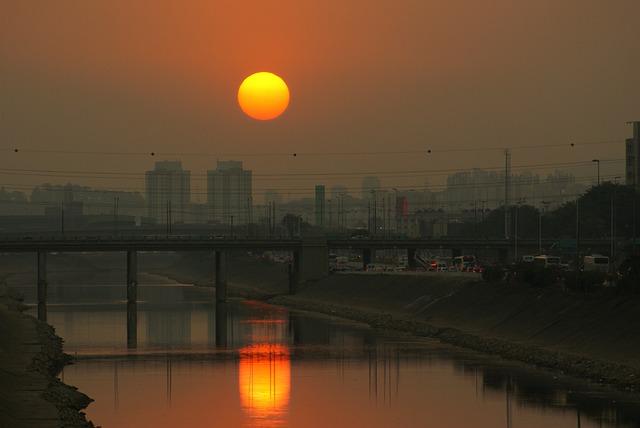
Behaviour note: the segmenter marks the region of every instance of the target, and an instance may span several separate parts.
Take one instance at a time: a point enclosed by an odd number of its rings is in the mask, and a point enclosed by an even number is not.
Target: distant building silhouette
[[[639,178],[640,170],[640,121],[631,122],[633,129],[633,137],[626,140],[626,184],[632,186],[637,190],[640,190],[640,176]]]
[[[218,161],[216,170],[209,170],[207,174],[207,201],[210,212],[210,220],[225,224],[243,224],[251,222],[253,200],[252,195],[252,171],[243,169],[242,161]]]
[[[180,161],[157,161],[154,170],[145,172],[145,186],[148,216],[161,222],[166,221],[169,216],[172,223],[184,223],[190,202],[190,181],[191,175],[190,171],[184,170]]]
[[[368,199],[372,197],[372,193],[380,190],[381,186],[379,177],[374,176],[365,176],[362,181],[362,199]]]
[[[341,197],[345,196],[349,194],[348,190],[346,186],[339,184],[337,184],[331,187],[331,198],[335,200],[339,199]]]

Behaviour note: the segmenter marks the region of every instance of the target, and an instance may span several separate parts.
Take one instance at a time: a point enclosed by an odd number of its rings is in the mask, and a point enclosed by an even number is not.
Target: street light
[[[542,252],[542,220],[543,214],[547,212],[546,211],[547,205],[551,202],[547,201],[541,201],[543,208],[538,210],[539,217],[538,220],[538,252],[541,256]]]
[[[597,164],[597,184],[599,187],[600,183],[600,160],[598,159],[593,159],[592,162]]]
[[[515,214],[514,235],[514,246],[515,260],[517,263],[518,259],[518,214],[519,208],[522,204],[526,202],[526,198],[520,198],[517,202],[515,208]]]

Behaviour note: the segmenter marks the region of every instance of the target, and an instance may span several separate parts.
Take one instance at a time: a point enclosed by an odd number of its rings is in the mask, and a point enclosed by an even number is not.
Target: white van
[[[609,257],[601,255],[590,255],[584,257],[583,261],[584,271],[588,271],[609,272]]]
[[[561,265],[561,261],[560,257],[556,256],[542,255],[541,255],[534,257],[534,258],[533,262],[537,265],[545,267],[560,267]]]

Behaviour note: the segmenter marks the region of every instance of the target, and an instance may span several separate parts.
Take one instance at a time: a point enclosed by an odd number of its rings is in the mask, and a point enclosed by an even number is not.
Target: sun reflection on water
[[[290,397],[290,358],[288,349],[285,345],[271,344],[256,344],[244,347],[240,351],[239,374],[239,389],[242,407],[250,419],[250,426],[257,427],[278,427],[284,425]]]

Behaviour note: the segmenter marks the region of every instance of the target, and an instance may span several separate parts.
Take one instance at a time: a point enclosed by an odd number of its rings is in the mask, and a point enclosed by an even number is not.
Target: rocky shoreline
[[[402,317],[395,314],[387,313],[292,296],[278,296],[268,300],[269,303],[295,309],[326,314],[365,323],[374,328],[399,331],[425,337],[438,339],[446,343],[480,352],[530,364],[547,369],[557,371],[567,375],[584,378],[598,383],[611,385],[622,391],[640,393],[640,370],[622,365],[544,349],[539,347],[515,343],[514,342],[471,334],[454,328],[439,327],[418,319]]]
[[[14,428],[27,427],[31,428],[50,427],[89,428],[94,426],[82,411],[91,403],[92,399],[75,388],[60,381],[57,376],[65,365],[70,363],[71,358],[63,352],[62,339],[56,335],[54,329],[49,325],[23,313],[26,308],[22,303],[19,297],[11,294],[4,285],[0,285],[0,327],[3,333],[0,343],[0,395],[2,406],[0,413],[0,427]]]

